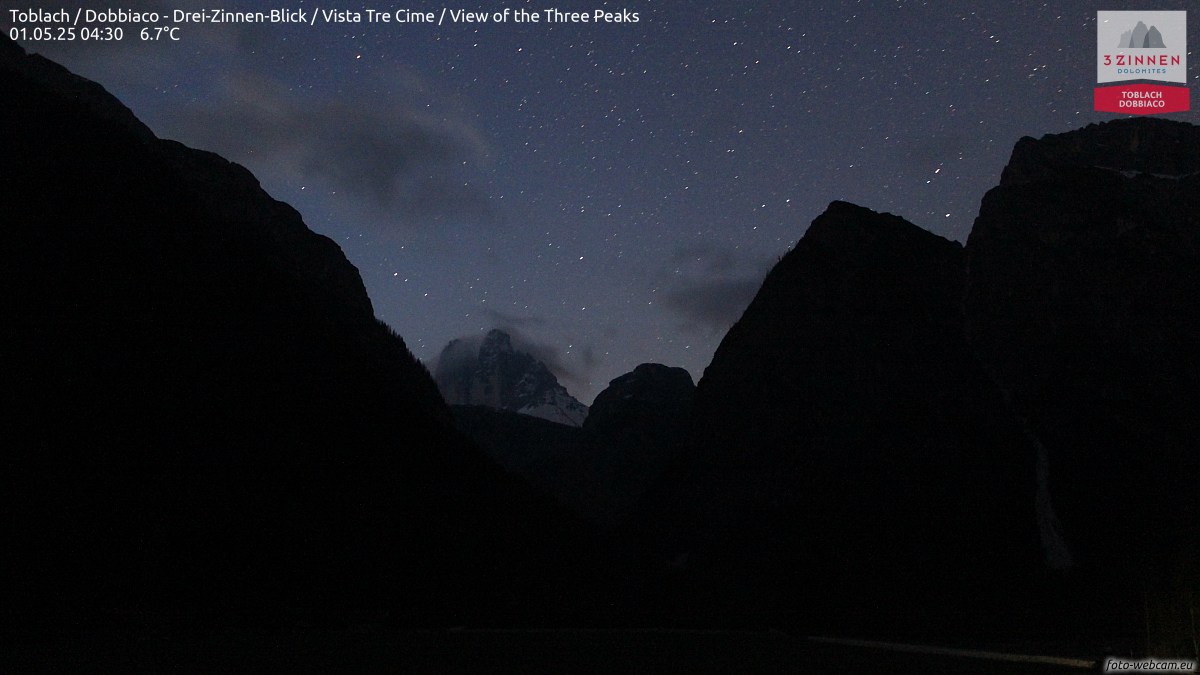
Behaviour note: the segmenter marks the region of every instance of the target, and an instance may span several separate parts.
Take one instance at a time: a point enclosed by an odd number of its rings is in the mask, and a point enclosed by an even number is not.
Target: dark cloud
[[[695,266],[704,274],[722,275],[729,274],[737,267],[737,259],[733,252],[727,247],[718,246],[707,242],[697,242],[676,247],[672,254],[671,262],[677,265]]]
[[[305,86],[291,46],[279,40],[279,28],[254,24],[216,25],[200,24],[186,26],[186,50],[130,38],[98,49],[93,42],[40,43],[35,50],[105,84],[118,96],[125,90],[163,89],[163,83],[177,80],[180,71],[193,74],[183,85],[189,97],[172,99],[170,107],[135,111],[159,136],[173,138],[246,165],[267,183],[280,181],[345,196],[344,205],[375,222],[411,227],[449,222],[493,222],[497,220],[482,184],[483,168],[490,164],[490,148],[477,127],[458,114],[461,105],[445,96],[413,70],[398,64],[376,69],[364,64],[353,78]],[[129,0],[122,9],[169,14],[172,7],[160,0]],[[67,0],[62,7],[95,6]]]
[[[500,329],[511,333],[510,329],[517,330],[525,328],[545,326],[546,322],[544,318],[536,316],[524,316],[500,311],[489,308],[482,308],[481,313],[493,322]]]
[[[296,92],[267,77],[241,73],[227,76],[216,100],[186,110],[177,122],[178,132],[194,143],[238,161],[267,167],[293,180],[321,181],[331,189],[366,201],[377,210],[392,213],[409,225],[444,218],[489,219],[487,195],[469,186],[475,167],[486,161],[486,144],[471,126],[428,116],[409,105],[412,86],[401,86],[405,91],[394,91],[383,105],[361,106],[350,102],[362,98],[349,92]]]
[[[738,320],[762,284],[762,276],[750,278],[740,278],[697,281],[683,285],[667,293],[665,297],[665,305],[685,318],[688,322],[680,327],[686,330],[710,332],[724,332]]]
[[[731,247],[711,242],[700,241],[681,244],[673,250],[668,266],[658,276],[667,286],[663,305],[686,321],[678,327],[686,332],[723,333],[737,320],[753,298],[767,272],[776,261],[748,256]]]

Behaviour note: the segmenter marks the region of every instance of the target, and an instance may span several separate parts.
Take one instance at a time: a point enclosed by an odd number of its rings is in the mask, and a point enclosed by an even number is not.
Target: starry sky
[[[177,41],[21,43],[106,86],[160,136],[217,152],[252,169],[270,194],[297,207],[311,228],[334,239],[361,272],[378,315],[400,333],[417,356],[431,365],[447,341],[501,327],[550,365],[572,394],[587,403],[612,379],[645,361],[684,366],[698,380],[725,331],[740,315],[766,273],[834,198],[897,214],[939,235],[965,242],[985,190],[995,185],[1015,141],[1116,117],[1091,110],[1095,83],[1096,9],[1186,9],[1186,2],[910,2],[703,2],[666,0],[359,3],[334,1],[325,8],[435,11],[450,8],[637,12],[638,23],[516,24],[181,25]],[[273,3],[130,0],[123,3],[82,3],[84,8],[257,10],[281,7],[311,11],[324,3],[294,0]],[[1195,48],[1200,41],[1200,10],[1189,12],[1189,79],[1194,107],[1200,104]],[[0,28],[11,29],[8,8],[79,8],[80,3],[0,0]],[[1200,123],[1196,112],[1168,116]]]

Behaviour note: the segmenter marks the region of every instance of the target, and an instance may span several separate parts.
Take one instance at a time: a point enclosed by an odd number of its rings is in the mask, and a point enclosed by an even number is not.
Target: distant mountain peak
[[[527,352],[514,348],[511,336],[502,330],[492,329],[476,346],[469,341],[453,340],[443,349],[436,368],[435,379],[447,403],[461,405],[478,405],[525,414],[573,426],[582,426],[589,409],[569,394],[546,365]]]

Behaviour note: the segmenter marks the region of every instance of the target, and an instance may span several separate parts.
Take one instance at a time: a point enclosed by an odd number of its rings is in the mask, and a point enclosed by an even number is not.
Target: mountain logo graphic
[[[1148,29],[1143,21],[1138,21],[1133,30],[1122,32],[1117,49],[1134,49],[1147,48],[1166,49],[1161,33],[1156,26],[1151,25]]]

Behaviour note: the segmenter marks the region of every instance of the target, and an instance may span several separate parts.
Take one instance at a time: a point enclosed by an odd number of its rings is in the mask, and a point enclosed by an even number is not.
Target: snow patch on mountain
[[[545,364],[527,352],[514,348],[511,337],[503,331],[493,330],[477,345],[465,340],[452,340],[442,351],[435,369],[435,380],[447,403],[454,405],[479,405],[511,411],[577,427],[582,425],[588,414],[588,407],[571,396]]]

